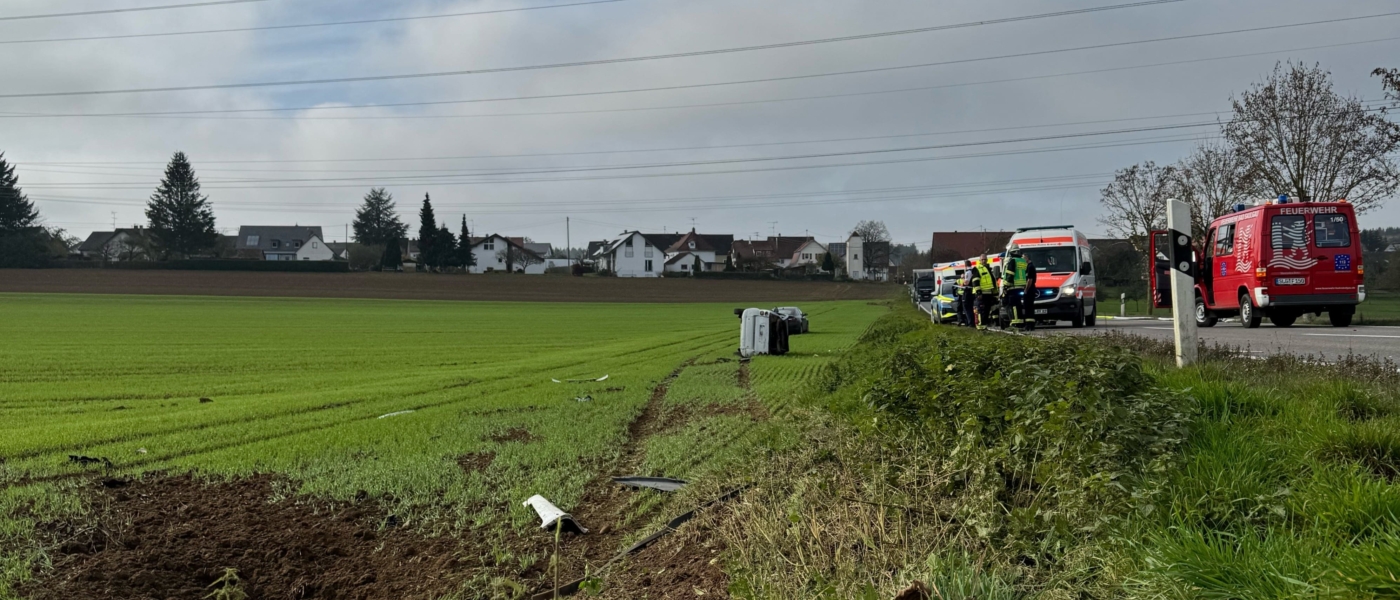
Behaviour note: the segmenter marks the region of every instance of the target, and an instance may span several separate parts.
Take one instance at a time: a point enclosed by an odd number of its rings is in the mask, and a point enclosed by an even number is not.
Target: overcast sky
[[[352,83],[0,99],[0,146],[47,222],[77,235],[144,222],[144,205],[172,151],[189,154],[226,234],[243,225],[320,225],[338,241],[370,186],[387,187],[412,228],[424,193],[431,193],[440,223],[470,219],[474,233],[502,233],[562,244],[569,215],[574,246],[632,229],[731,233],[743,238],[775,232],[837,242],[861,219],[884,220],[896,240],[927,246],[930,232],[1070,223],[1097,235],[1098,191],[1115,170],[1141,161],[1174,162],[1218,129],[1197,127],[1024,141],[1029,138],[1208,122],[1227,117],[1230,97],[1266,75],[1281,60],[1317,61],[1332,72],[1339,92],[1369,100],[1384,98],[1372,69],[1399,64],[1400,15],[1276,30],[1065,52],[1043,51],[1400,11],[1394,0],[1186,0],[1173,3],[850,41],[628,63]],[[181,9],[24,20],[5,17],[174,4],[199,0],[6,0],[0,7],[0,95],[304,80],[483,69],[680,53],[904,30],[1120,4],[1131,0],[1018,1],[838,0],[628,0],[513,12],[344,26],[44,43],[3,43],[21,40],[255,27],[536,7],[588,0],[265,0]],[[855,74],[647,92],[416,106],[146,116],[38,117],[29,115],[271,109],[511,98],[758,80],[953,61],[962,63]],[[1400,202],[1364,216],[1363,226],[1400,226]],[[951,147],[876,153],[870,151],[942,145]],[[833,154],[845,155],[753,161],[747,159]],[[1023,52],[1033,56],[970,61]]]

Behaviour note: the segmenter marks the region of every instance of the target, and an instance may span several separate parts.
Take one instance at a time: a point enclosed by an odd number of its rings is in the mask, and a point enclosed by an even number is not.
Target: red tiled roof
[[[994,254],[1003,252],[1006,246],[1014,232],[982,231],[984,232],[933,232],[932,237],[931,254],[937,258],[941,253],[950,253],[958,260],[977,256],[984,252]]]

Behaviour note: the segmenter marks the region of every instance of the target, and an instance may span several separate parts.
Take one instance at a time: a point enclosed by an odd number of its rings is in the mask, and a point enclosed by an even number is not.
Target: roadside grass
[[[1386,325],[1400,325],[1400,292],[1388,290],[1371,290],[1368,286],[1367,299],[1358,308],[1356,318],[1357,324]]]
[[[217,480],[270,472],[285,478],[281,496],[377,502],[400,523],[428,534],[494,540],[485,561],[496,574],[527,570],[547,558],[544,551],[522,551],[505,542],[510,533],[529,535],[539,520],[520,500],[539,492],[566,510],[575,509],[591,483],[609,472],[628,437],[628,425],[642,413],[657,383],[688,360],[712,363],[683,373],[668,401],[699,415],[707,405],[742,401],[732,354],[738,326],[729,304],[542,304],[343,300],[29,295],[0,295],[7,324],[0,336],[0,599],[49,560],[36,524],[85,519],[92,509],[76,489],[91,478],[191,472]],[[753,434],[740,435],[743,416],[715,413],[647,442],[650,469],[667,475],[701,477],[732,462]],[[810,303],[807,310],[829,312],[828,325],[849,321],[857,331],[880,310],[863,302]],[[69,454],[111,460],[112,468],[72,464]],[[550,379],[595,378],[607,374],[605,382],[553,383]],[[463,456],[489,456],[483,465],[458,464]],[[487,589],[488,573],[464,589]]]
[[[803,387],[792,413],[805,442],[750,468],[755,487],[731,508],[724,531],[735,596],[746,598],[888,598],[917,579],[930,585],[938,598],[1379,598],[1400,595],[1400,375],[1394,363],[1351,356],[1330,364],[1290,355],[1255,361],[1222,348],[1208,349],[1204,363],[1182,371],[1170,366],[1170,345],[1141,338],[1036,338],[990,335],[931,325],[902,305],[865,332],[857,346],[826,368],[824,377]]]

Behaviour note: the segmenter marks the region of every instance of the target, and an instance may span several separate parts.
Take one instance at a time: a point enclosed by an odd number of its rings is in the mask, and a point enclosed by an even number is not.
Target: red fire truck
[[[1199,327],[1213,327],[1220,318],[1239,316],[1244,327],[1256,328],[1266,316],[1275,326],[1290,327],[1301,315],[1328,313],[1331,324],[1340,328],[1350,325],[1357,305],[1365,299],[1360,238],[1353,206],[1344,200],[1333,202],[1294,202],[1284,195],[1275,200],[1262,201],[1250,206],[1238,204],[1233,212],[1212,221],[1204,239],[1196,242],[1194,265],[1195,287],[1195,319]],[[1171,307],[1169,240],[1166,232],[1152,232],[1150,248],[1153,276],[1149,278],[1155,308]]]

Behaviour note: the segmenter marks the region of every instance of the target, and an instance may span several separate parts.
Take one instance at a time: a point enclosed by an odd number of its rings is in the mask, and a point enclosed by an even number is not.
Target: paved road
[[[1400,327],[1364,326],[1337,328],[1326,325],[1310,325],[1300,324],[1287,328],[1279,328],[1266,323],[1257,329],[1245,329],[1239,323],[1223,322],[1212,328],[1200,329],[1200,336],[1208,344],[1219,343],[1244,348],[1257,355],[1288,353],[1320,355],[1330,359],[1350,353],[1400,360]],[[1173,336],[1171,320],[1099,320],[1096,328],[1073,329],[1068,327],[1041,328],[1038,333],[1047,334],[1091,334],[1115,331],[1170,340]]]

